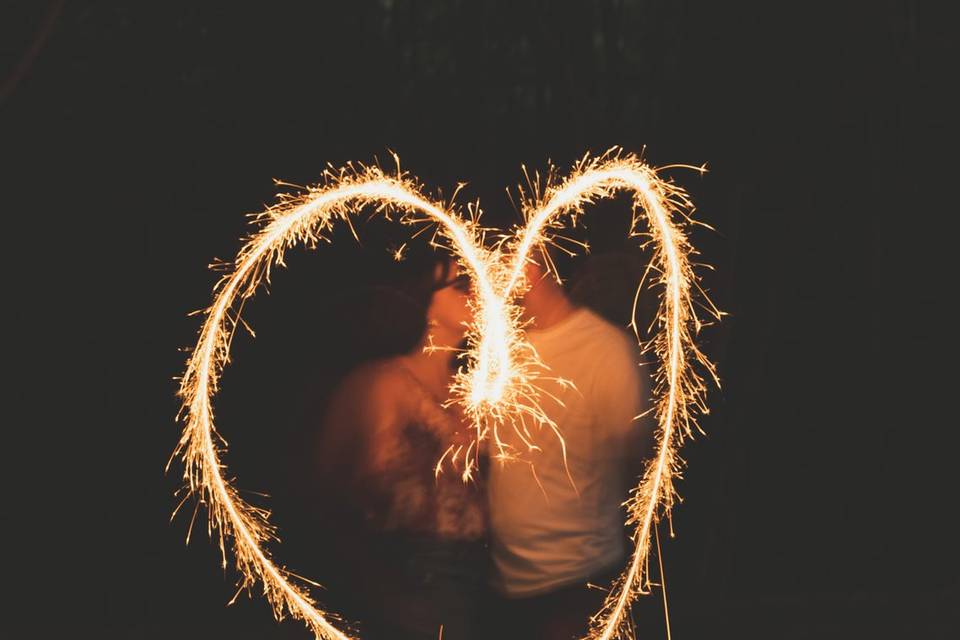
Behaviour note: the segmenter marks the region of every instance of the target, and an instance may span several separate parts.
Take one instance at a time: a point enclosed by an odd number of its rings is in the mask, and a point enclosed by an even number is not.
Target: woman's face
[[[428,319],[449,331],[463,333],[470,318],[468,303],[470,280],[463,274],[459,274],[457,263],[452,263],[445,275],[443,265],[437,265],[434,275],[438,289],[434,292],[428,312]]]

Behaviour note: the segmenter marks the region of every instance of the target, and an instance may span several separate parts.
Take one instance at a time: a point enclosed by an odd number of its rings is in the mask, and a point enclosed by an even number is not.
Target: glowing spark
[[[222,368],[229,362],[230,337],[240,318],[233,306],[242,304],[270,274],[273,263],[283,265],[284,250],[300,242],[314,246],[337,219],[350,223],[350,213],[371,206],[388,217],[396,213],[404,224],[435,223],[434,242],[453,251],[473,279],[474,293],[469,302],[474,319],[467,329],[466,366],[457,372],[451,387],[452,402],[460,402],[473,424],[475,439],[468,445],[451,445],[437,464],[437,474],[448,456],[455,465],[463,453],[463,479],[469,478],[480,441],[490,436],[500,458],[512,456],[499,437],[499,429],[508,424],[530,449],[537,449],[526,422],[549,427],[565,446],[555,424],[539,409],[538,360],[522,329],[518,300],[526,288],[522,270],[533,248],[552,240],[550,232],[581,213],[584,206],[624,189],[635,192],[634,236],[643,213],[649,222],[648,235],[656,246],[651,264],[665,287],[658,319],[660,330],[650,344],[661,361],[654,392],[658,429],[658,454],[628,502],[630,524],[638,524],[634,533],[635,549],[629,565],[592,626],[591,637],[609,639],[627,630],[626,612],[631,601],[643,591],[650,530],[662,515],[669,515],[675,495],[672,480],[681,463],[676,452],[695,424],[693,410],[706,411],[703,382],[690,366],[695,360],[713,374],[713,368],[692,342],[698,327],[690,289],[696,282],[688,257],[692,249],[674,215],[690,207],[683,190],[663,181],[636,157],[613,151],[593,160],[585,156],[565,182],[555,183],[552,172],[542,195],[525,203],[526,226],[518,236],[493,249],[484,248],[478,208],[466,220],[451,207],[425,198],[416,182],[398,170],[396,176],[387,176],[378,167],[352,166],[324,173],[325,183],[298,196],[281,195],[279,203],[256,217],[261,226],[248,240],[219,284],[179,388],[187,423],[174,454],[183,457],[187,490],[208,507],[209,529],[218,531],[223,566],[227,565],[226,540],[231,539],[242,590],[260,582],[278,620],[287,613],[304,621],[317,637],[344,640],[349,637],[331,623],[331,615],[319,610],[295,575],[274,563],[262,545],[277,538],[264,510],[248,505],[224,476],[223,445],[216,442],[212,406]]]

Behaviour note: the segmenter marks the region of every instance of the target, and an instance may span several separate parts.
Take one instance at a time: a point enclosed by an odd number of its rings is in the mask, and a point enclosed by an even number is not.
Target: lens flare
[[[340,619],[320,609],[308,592],[307,581],[275,563],[264,546],[278,538],[266,511],[245,502],[225,475],[224,443],[215,430],[212,404],[243,304],[269,276],[273,265],[283,265],[284,251],[300,242],[313,247],[338,220],[351,224],[350,215],[370,208],[405,225],[433,225],[432,242],[451,251],[472,279],[471,322],[466,329],[467,347],[451,386],[451,402],[459,403],[471,420],[473,435],[467,444],[451,444],[435,466],[438,474],[448,462],[469,480],[482,442],[489,440],[497,457],[510,458],[512,453],[499,436],[502,429],[511,428],[530,449],[536,448],[534,433],[546,427],[563,442],[557,426],[539,407],[538,377],[543,368],[525,335],[518,301],[527,287],[522,271],[533,250],[552,240],[557,230],[576,219],[591,203],[625,189],[635,195],[632,235],[647,238],[654,248],[648,272],[659,274],[652,284],[663,286],[655,338],[640,345],[654,350],[660,361],[653,395],[658,427],[656,456],[628,501],[628,524],[634,524],[635,548],[626,571],[613,586],[602,611],[593,618],[590,637],[607,639],[631,633],[627,613],[633,599],[651,588],[647,567],[651,530],[663,516],[669,516],[676,494],[672,483],[682,463],[677,453],[685,438],[693,435],[697,413],[706,413],[705,387],[696,365],[715,378],[714,368],[692,340],[703,325],[694,308],[694,287],[714,317],[721,316],[699,288],[689,257],[693,250],[684,232],[692,208],[683,189],[663,180],[635,156],[614,149],[595,159],[585,155],[567,179],[560,181],[552,170],[543,186],[536,182],[524,202],[525,226],[492,247],[486,245],[478,207],[463,215],[454,205],[428,199],[415,179],[398,169],[390,176],[376,166],[350,165],[338,170],[328,169],[321,184],[297,195],[282,194],[278,203],[255,217],[260,229],[247,238],[227,274],[219,281],[179,387],[185,427],[173,455],[183,460],[186,493],[180,506],[193,495],[208,510],[208,534],[217,533],[224,568],[229,540],[240,579],[238,593],[259,583],[278,620],[288,614],[303,621],[318,638],[341,640],[351,637],[334,625]]]

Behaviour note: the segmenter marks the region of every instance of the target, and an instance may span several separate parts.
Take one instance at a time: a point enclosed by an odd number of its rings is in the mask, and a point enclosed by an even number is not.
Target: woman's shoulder
[[[408,384],[404,370],[392,359],[383,359],[363,363],[352,369],[343,379],[340,386],[345,389],[359,389],[368,392],[381,391]]]
[[[364,363],[356,367],[345,376],[338,388],[337,396],[349,398],[351,404],[362,405],[355,408],[365,410],[390,407],[391,413],[411,405],[411,401],[416,397],[418,389],[407,370],[394,359],[384,359]]]

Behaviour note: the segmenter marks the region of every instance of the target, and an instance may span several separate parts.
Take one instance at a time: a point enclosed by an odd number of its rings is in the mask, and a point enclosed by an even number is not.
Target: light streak
[[[682,227],[693,222],[689,214],[693,208],[684,190],[662,179],[632,154],[621,155],[616,148],[597,158],[584,156],[567,179],[558,182],[551,171],[543,191],[535,183],[532,197],[524,205],[526,224],[515,243],[517,259],[513,262],[508,288],[523,280],[521,260],[540,242],[549,241],[550,230],[564,226],[564,216],[575,219],[588,205],[625,190],[634,194],[631,236],[646,237],[654,248],[647,271],[660,273],[655,283],[664,286],[655,323],[660,328],[655,337],[644,345],[634,318],[630,324],[643,348],[652,348],[660,360],[654,391],[654,411],[657,421],[657,453],[627,502],[628,524],[636,524],[633,534],[634,549],[628,565],[611,590],[601,611],[593,617],[588,638],[599,640],[632,636],[628,615],[631,602],[650,587],[646,569],[650,546],[650,532],[662,516],[669,517],[676,495],[673,480],[684,464],[677,454],[686,437],[693,437],[697,413],[708,413],[705,401],[706,388],[694,365],[699,365],[717,382],[714,366],[695,345],[694,337],[703,325],[695,308],[693,287],[699,292],[707,310],[718,320],[722,315],[701,290],[689,256],[694,251]],[[639,226],[645,217],[647,232]]]
[[[350,215],[367,207],[405,224],[434,223],[433,242],[451,250],[473,279],[474,293],[469,302],[473,318],[467,329],[466,365],[458,370],[450,387],[452,402],[459,402],[472,422],[475,436],[463,456],[463,478],[469,478],[481,440],[490,437],[497,457],[510,458],[512,453],[499,437],[500,428],[511,427],[529,449],[537,449],[526,422],[549,427],[565,446],[555,423],[539,409],[538,373],[542,368],[524,333],[518,301],[527,287],[522,270],[534,248],[552,240],[551,233],[583,212],[585,206],[623,189],[634,192],[634,235],[648,236],[655,247],[649,269],[658,272],[664,288],[657,320],[661,330],[646,346],[654,349],[661,362],[654,391],[658,431],[658,454],[628,501],[628,524],[636,524],[632,560],[593,622],[591,637],[606,640],[628,632],[626,613],[632,600],[644,591],[651,527],[672,508],[675,492],[672,481],[681,464],[676,452],[695,424],[694,410],[706,413],[703,382],[690,365],[695,361],[714,374],[714,369],[692,341],[702,324],[697,318],[690,287],[697,282],[688,258],[692,250],[682,229],[691,205],[682,189],[662,180],[635,156],[615,149],[597,158],[583,157],[567,180],[558,182],[551,171],[542,194],[538,184],[524,206],[527,226],[492,248],[486,248],[477,208],[464,218],[453,206],[427,199],[417,182],[399,170],[391,177],[375,166],[352,165],[324,172],[324,183],[298,195],[281,194],[279,202],[256,217],[260,229],[250,236],[217,286],[179,388],[186,425],[173,455],[183,458],[187,497],[196,496],[208,511],[208,533],[218,533],[223,567],[227,565],[227,539],[231,540],[240,581],[238,593],[259,583],[278,620],[288,614],[303,621],[318,638],[344,640],[350,637],[333,625],[336,617],[319,609],[301,582],[310,582],[277,565],[263,546],[278,539],[266,511],[246,503],[224,473],[223,444],[214,427],[212,404],[244,301],[269,277],[273,264],[283,265],[285,250],[301,242],[313,247],[338,219],[350,224]],[[455,462],[461,458],[462,445],[444,452]],[[645,235],[637,227],[645,216],[650,229]]]

